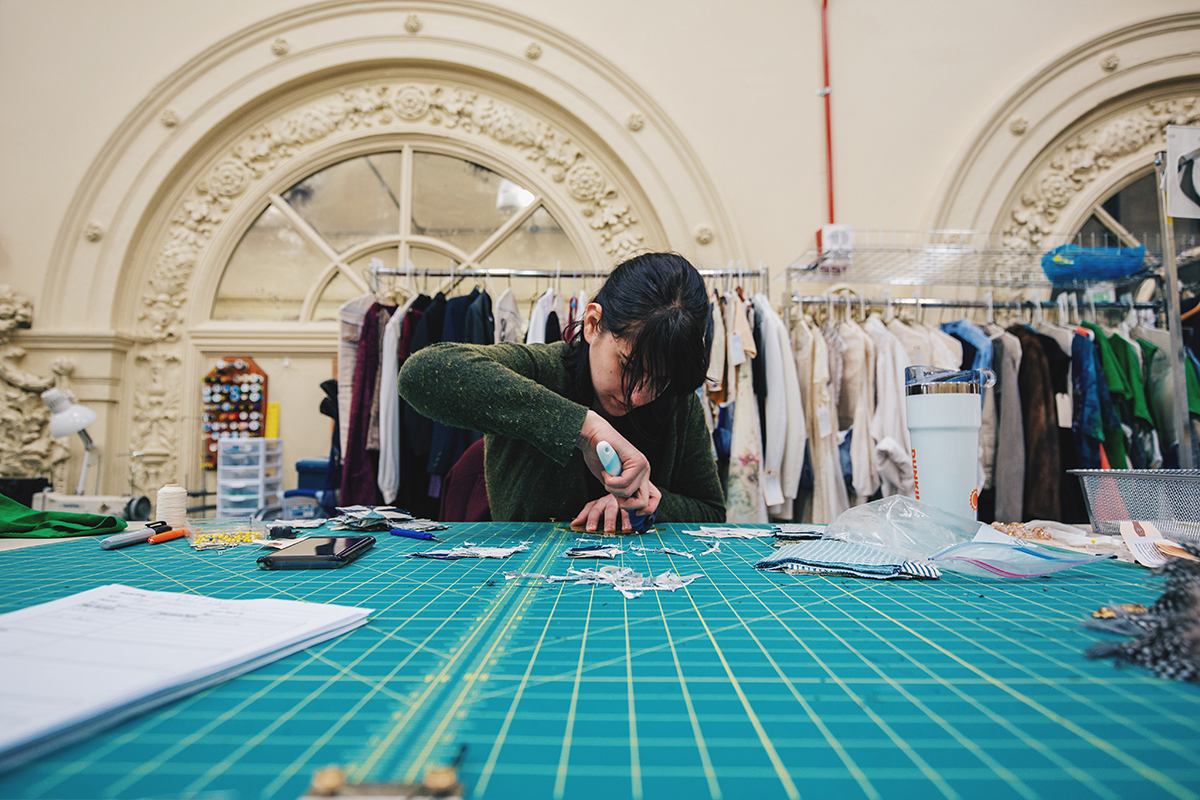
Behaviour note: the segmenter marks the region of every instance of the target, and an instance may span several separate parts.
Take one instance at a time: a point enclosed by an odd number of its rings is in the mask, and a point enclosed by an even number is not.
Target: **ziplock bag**
[[[901,496],[893,496],[847,510],[827,526],[826,536],[856,543],[880,547],[901,553],[909,560],[922,560],[953,545],[971,542],[982,526],[978,521],[957,516],[934,506]]]
[[[1018,578],[1038,577],[1073,567],[1094,563],[1104,557],[1057,551],[1029,542],[974,541],[952,546],[929,557],[929,561],[943,569],[963,574],[983,577]]]

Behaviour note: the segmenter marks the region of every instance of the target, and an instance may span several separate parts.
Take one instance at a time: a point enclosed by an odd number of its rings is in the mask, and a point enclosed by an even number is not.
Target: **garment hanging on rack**
[[[910,445],[906,418],[905,389],[905,368],[909,365],[906,351],[900,340],[889,330],[878,314],[872,314],[863,325],[863,329],[873,342],[875,350],[875,387],[876,407],[870,423],[871,436],[874,442],[874,460],[883,497],[899,494],[910,497],[915,496]]]
[[[338,385],[339,432],[341,449],[344,458],[347,450],[352,399],[358,344],[364,315],[375,301],[375,295],[368,293],[351,299],[339,306]]]
[[[714,293],[710,301],[711,319],[713,334],[711,342],[709,364],[706,376],[707,385],[706,390],[711,400],[715,403],[721,403],[724,399],[724,391],[726,356],[727,349],[726,344],[725,322],[721,310],[721,302],[719,296]]]
[[[771,512],[790,521],[794,515],[794,502],[798,494],[808,437],[807,422],[795,361],[791,348],[790,339],[785,323],[771,306],[766,296],[760,293],[757,297],[762,297],[764,316],[769,322],[775,336],[776,346],[781,355],[783,371],[782,378],[782,389],[786,411],[787,431],[783,451],[780,473],[782,493],[785,499],[783,507]]]
[[[852,506],[865,504],[880,486],[875,460],[875,444],[870,431],[870,422],[874,412],[875,398],[875,377],[876,361],[874,343],[858,324],[847,318],[837,326],[838,333],[844,343],[842,384],[839,396],[839,423],[844,430],[851,430],[850,451],[853,496]]]
[[[524,341],[524,322],[521,316],[519,308],[511,288],[505,288],[495,302],[494,306],[495,322],[495,342],[511,342],[518,343]]]
[[[760,483],[762,467],[762,443],[757,405],[753,390],[751,359],[757,355],[746,302],[731,294],[726,305],[731,311],[732,330],[726,336],[730,344],[729,364],[733,373],[731,391],[734,396],[733,423],[729,472],[726,482],[726,521],[730,523],[766,523],[769,519]]]
[[[768,509],[770,515],[791,519],[793,512],[792,506],[797,494],[807,433],[794,361],[785,327],[764,294],[758,293],[751,299],[762,318],[762,358],[766,367],[767,387],[766,410],[767,426],[764,430],[764,493],[768,503],[775,501]]]
[[[791,331],[791,346],[800,392],[802,409],[805,416],[807,441],[804,449],[808,471],[806,477],[803,465],[801,472],[801,488],[798,494],[800,502],[796,504],[795,519],[801,522],[813,522],[813,500],[815,488],[813,450],[816,440],[814,408],[813,369],[813,335],[802,314],[797,314]],[[807,479],[807,486],[803,485]]]
[[[1024,325],[1014,325],[1007,330],[1019,340],[1022,350],[1022,356],[1018,379],[1022,404],[1026,457],[1023,520],[1042,519],[1059,520],[1061,509],[1059,496],[1061,473],[1059,452],[1060,442],[1056,409],[1048,359],[1038,334]]]
[[[487,291],[480,291],[474,301],[468,305],[465,318],[465,341],[472,343],[485,344],[491,344],[495,342],[495,322],[491,297]]]
[[[432,427],[430,442],[430,452],[426,470],[430,476],[429,497],[440,498],[441,480],[470,444],[482,435],[435,422]],[[475,287],[470,294],[452,298],[447,301],[440,342],[467,342],[467,311],[484,293]]]
[[[381,501],[377,483],[379,450],[367,448],[371,422],[371,409],[375,401],[376,378],[379,371],[382,339],[385,327],[395,307],[375,303],[365,313],[356,357],[347,448],[343,456],[343,473],[338,502],[348,505],[378,505]]]
[[[409,329],[409,339],[412,338],[412,327],[416,323],[409,314],[420,314],[430,302],[428,295],[417,295],[412,297],[393,314],[384,330],[383,353],[383,364],[380,368],[379,391],[379,467],[377,482],[385,504],[394,505],[400,486],[401,432],[402,414],[400,392],[396,391],[396,379],[403,361],[408,355],[408,348],[404,338],[404,330]]]
[[[551,286],[538,299],[535,304],[529,320],[525,343],[546,343],[545,335],[547,320],[554,303],[554,290]]]
[[[1025,436],[1020,392],[1018,380],[1022,355],[1020,341],[1013,335],[991,323],[984,329],[993,339],[993,363],[996,374],[997,438],[993,470],[994,502],[994,519],[1005,522],[1024,520],[1023,513],[1025,470]]]
[[[559,316],[556,311],[552,310],[548,314],[545,328],[544,341],[550,343],[563,340],[562,329],[560,325]]]
[[[814,480],[812,522],[827,524],[850,507],[848,495],[842,473],[838,448],[837,409],[830,366],[829,345],[822,331],[811,330],[813,347],[812,370],[813,403],[815,423],[809,437],[815,444],[811,449]]]

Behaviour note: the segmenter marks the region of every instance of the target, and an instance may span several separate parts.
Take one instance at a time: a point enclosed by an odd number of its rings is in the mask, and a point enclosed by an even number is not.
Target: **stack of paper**
[[[224,600],[194,595],[147,591],[113,584],[0,616],[0,749],[0,770],[8,769],[140,713],[205,688],[363,625],[371,609],[269,599]]]

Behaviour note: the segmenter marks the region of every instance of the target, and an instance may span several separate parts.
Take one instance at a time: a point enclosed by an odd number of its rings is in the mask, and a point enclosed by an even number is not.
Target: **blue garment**
[[[1072,428],[1078,469],[1101,469],[1100,450],[1104,436],[1097,377],[1098,368],[1094,356],[1094,343],[1088,336],[1077,334],[1072,338],[1072,356],[1071,361],[1073,400]]]
[[[975,350],[974,360],[970,368],[974,370],[991,369],[993,358],[993,344],[991,339],[983,329],[964,318],[953,322],[944,323],[940,326],[942,331],[958,338],[971,345]]]
[[[853,487],[852,483],[853,473],[851,454],[851,445],[854,433],[852,426],[841,434],[842,438],[838,446],[840,464],[843,476],[844,482],[849,492],[853,493]]]
[[[479,437],[470,437],[470,432],[435,422],[432,429],[430,449],[427,470],[431,475],[444,476],[472,442]],[[480,291],[476,288],[467,296],[454,297],[446,302],[441,341],[446,342],[466,342],[467,314],[470,307],[480,296]],[[431,484],[430,497],[440,497],[440,489]]]
[[[728,401],[719,405],[718,418],[717,424],[712,435],[717,461],[729,461],[731,452],[733,417],[733,401]]]

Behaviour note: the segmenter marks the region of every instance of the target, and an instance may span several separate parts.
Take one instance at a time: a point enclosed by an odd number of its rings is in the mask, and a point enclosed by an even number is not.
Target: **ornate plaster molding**
[[[189,286],[198,261],[237,198],[282,165],[332,134],[360,130],[412,129],[414,123],[479,137],[513,150],[559,185],[592,230],[601,249],[616,263],[641,250],[643,238],[637,215],[602,169],[592,162],[568,135],[514,107],[474,91],[440,84],[407,82],[364,84],[342,89],[260,125],[226,153],[185,194],[171,221],[140,299],[134,350],[135,385],[142,387],[135,395],[131,449],[143,453],[134,470],[138,491],[150,492],[177,476],[182,413],[183,360],[182,343]]]
[[[1039,245],[1046,236],[1060,229],[1059,221],[1085,187],[1108,173],[1119,160],[1143,150],[1158,149],[1165,145],[1165,128],[1169,125],[1188,125],[1200,122],[1200,95],[1151,102],[1108,119],[1080,134],[1070,136],[1057,143],[1041,161],[1042,167],[1029,172],[1015,194],[1018,199],[1006,213],[1005,241],[1011,246]]]
[[[32,318],[32,304],[7,285],[0,285],[0,422],[0,477],[33,477],[50,474],[60,478],[62,465],[68,457],[68,450],[49,435],[49,411],[40,397],[41,393],[56,384],[56,380],[41,378],[20,368],[26,350],[11,342],[17,329],[30,327]]]

